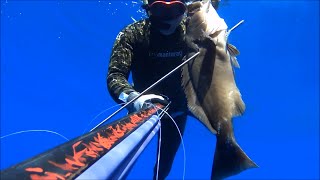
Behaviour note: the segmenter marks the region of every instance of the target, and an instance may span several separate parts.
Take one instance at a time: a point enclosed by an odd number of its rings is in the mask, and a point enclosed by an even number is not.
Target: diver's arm
[[[114,44],[112,51],[109,65],[108,69],[107,80],[107,84],[108,90],[112,98],[118,103],[123,103],[119,99],[120,93],[130,94],[130,92],[134,91],[131,85],[129,84],[128,79],[131,68],[131,65],[133,53],[133,31],[127,27],[119,33]]]
[[[138,98],[126,108],[131,112],[135,112],[138,111],[150,103],[160,103],[164,105],[168,104],[167,100],[161,96],[153,94],[144,94],[139,97],[140,93],[135,91],[128,81],[129,74],[131,70],[131,65],[132,61],[135,38],[135,33],[140,28],[133,25],[129,25],[129,26],[119,33],[112,50],[108,71],[107,78],[107,82],[108,90],[113,99],[118,103],[128,102],[136,98]]]

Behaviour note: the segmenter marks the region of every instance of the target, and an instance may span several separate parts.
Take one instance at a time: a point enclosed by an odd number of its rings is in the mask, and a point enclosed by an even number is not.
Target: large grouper
[[[245,109],[245,105],[242,99],[234,78],[234,67],[239,67],[236,56],[240,53],[235,47],[227,42],[228,35],[227,26],[223,19],[218,15],[210,0],[203,0],[194,2],[188,5],[188,13],[186,31],[186,41],[188,46],[187,59],[199,51],[200,53],[195,59],[187,63],[182,69],[182,85],[188,101],[188,107],[192,114],[204,124],[212,133],[216,134],[217,139],[212,171],[211,179],[222,179],[239,173],[247,169],[257,167],[257,166],[245,153],[236,142],[234,135],[232,118],[239,115],[242,115]]]

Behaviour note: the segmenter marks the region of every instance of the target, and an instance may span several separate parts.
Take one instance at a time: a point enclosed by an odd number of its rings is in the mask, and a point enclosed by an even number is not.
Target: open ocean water
[[[146,17],[139,1],[125,1],[111,0],[107,1],[87,0],[55,0],[47,1],[1,0],[1,137],[14,132],[25,130],[37,130],[44,129],[58,132],[71,140],[87,131],[118,108],[114,108],[94,119],[102,110],[115,105],[107,91],[105,78],[112,46],[119,31],[131,22]],[[246,171],[228,179],[319,179],[319,0],[299,0],[263,0],[222,0],[218,13],[224,18],[230,28],[242,19],[246,22],[231,33],[229,41],[240,49],[241,54],[238,58],[241,68],[236,71],[236,81],[247,107],[245,114],[234,119],[235,135],[240,146],[260,167]],[[186,151],[186,179],[209,179],[210,177],[215,145],[215,137],[195,119],[189,117],[184,136]],[[1,170],[65,142],[60,136],[43,132],[32,132],[1,138]],[[156,158],[156,137],[146,149],[133,167],[128,179],[151,179]],[[180,146],[168,179],[182,179],[183,169],[183,152]],[[125,111],[116,116],[125,116]]]

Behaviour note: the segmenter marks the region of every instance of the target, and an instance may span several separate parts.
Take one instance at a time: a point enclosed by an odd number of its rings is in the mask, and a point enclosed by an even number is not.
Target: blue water
[[[70,139],[81,135],[85,129],[89,129],[113,112],[116,108],[104,113],[87,126],[95,116],[105,109],[114,105],[107,91],[105,80],[111,48],[119,31],[128,24],[133,22],[132,18],[138,20],[144,17],[139,1],[61,1],[25,1],[1,0],[1,136],[22,130],[45,129],[58,132]],[[230,28],[244,18],[245,22],[230,35],[230,42],[238,47],[242,53],[238,58],[241,68],[236,71],[236,80],[247,106],[246,114],[234,120],[235,134],[238,142],[248,155],[261,167],[246,171],[229,179],[319,179],[319,2],[314,0],[296,1],[242,1],[231,0],[222,4],[218,12],[226,21]],[[208,179],[210,175],[215,145],[215,137],[196,120],[189,117],[184,138],[186,150],[186,179]],[[48,133],[33,132],[8,137],[1,140],[1,170],[64,142],[64,138]],[[156,141],[154,140],[142,154],[129,175],[129,179],[151,179],[156,155]],[[183,152],[181,146],[168,179],[181,179],[183,171]],[[126,112],[122,112],[118,117],[123,116]]]

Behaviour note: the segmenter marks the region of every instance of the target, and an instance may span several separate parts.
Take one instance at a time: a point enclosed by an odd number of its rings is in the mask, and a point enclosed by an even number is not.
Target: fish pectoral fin
[[[237,60],[236,55],[237,57],[240,53],[239,51],[234,45],[227,43],[227,50],[229,53],[230,54],[231,62],[233,66],[233,67],[240,68],[240,66]]]
[[[231,56],[238,56],[240,53],[240,51],[233,45],[229,43],[227,43],[227,49],[229,52]]]
[[[231,62],[233,67],[240,68],[240,66],[238,62],[236,57],[235,56],[231,56]]]

